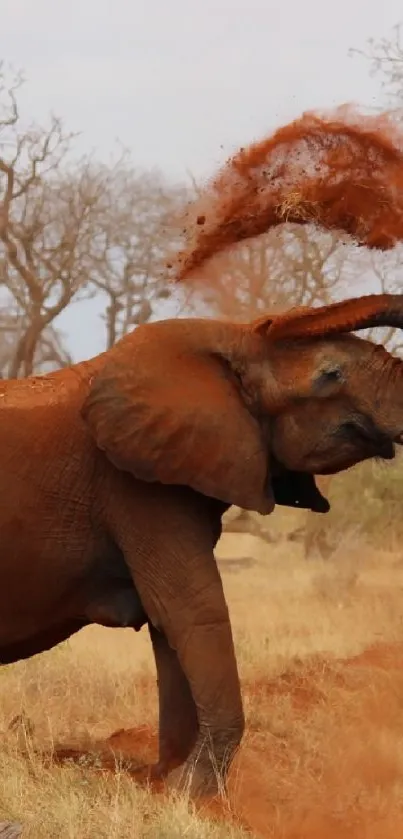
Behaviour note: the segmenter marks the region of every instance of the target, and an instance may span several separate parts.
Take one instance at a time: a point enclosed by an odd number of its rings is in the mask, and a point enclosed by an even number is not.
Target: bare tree
[[[13,360],[22,335],[27,331],[27,326],[18,314],[13,314],[8,310],[0,311],[0,378],[7,378],[9,374],[10,364]],[[42,372],[65,366],[72,363],[72,358],[66,346],[64,338],[59,331],[50,326],[42,332],[36,354],[37,358],[36,370]]]
[[[74,301],[102,294],[105,300],[106,346],[110,346],[128,329],[152,316],[155,305],[167,297],[166,282],[161,270],[163,262],[177,235],[175,218],[180,201],[184,201],[184,188],[170,186],[158,172],[138,173],[132,165],[128,154],[124,153],[111,165],[98,164],[90,157],[74,159],[73,135],[66,133],[60,120],[52,116],[47,127],[24,126],[19,113],[17,97],[22,78],[15,76],[8,82],[4,66],[0,65],[0,360],[2,374],[16,377],[68,363],[71,358],[57,326],[57,317]]]
[[[177,215],[183,208],[186,197],[185,187],[170,185],[158,171],[138,173],[130,166],[130,162],[123,160],[113,171],[109,180],[108,203],[105,222],[98,244],[98,261],[94,261],[91,282],[103,295],[107,301],[104,319],[106,326],[106,347],[110,347],[131,328],[150,319],[158,305],[172,295],[172,289],[168,285],[164,268],[168,254],[177,242],[178,234]]]
[[[350,48],[350,55],[363,57],[369,63],[371,76],[380,76],[382,88],[386,94],[388,104],[393,107],[396,119],[402,119],[403,115],[403,46],[402,23],[397,23],[393,28],[390,37],[383,37],[379,39],[371,38],[367,41],[367,48],[363,50],[355,48]]]
[[[17,77],[7,87],[2,67],[0,77],[1,110],[0,121],[0,250],[3,306],[9,313],[9,333],[14,333],[16,344],[8,369],[9,376],[30,375],[41,353],[48,357],[54,349],[55,362],[61,359],[59,343],[49,328],[87,281],[83,269],[90,253],[94,234],[94,223],[102,197],[102,183],[94,178],[89,163],[82,161],[62,171],[62,165],[67,162],[73,136],[65,133],[60,120],[52,116],[48,127],[22,127],[16,97],[21,80]]]

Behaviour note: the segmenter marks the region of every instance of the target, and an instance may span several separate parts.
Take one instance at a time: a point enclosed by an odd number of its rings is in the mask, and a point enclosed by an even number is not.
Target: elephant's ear
[[[264,513],[272,512],[274,502],[269,479],[269,452],[267,432],[249,411],[243,400],[241,386],[223,357],[211,350],[202,351],[193,348],[192,336],[183,332],[185,325],[182,320],[182,326],[170,331],[162,322],[140,327],[118,344],[106,355],[105,365],[94,379],[82,410],[82,416],[90,428],[97,445],[117,468],[127,471],[140,480],[190,486],[195,490],[234,505]]]

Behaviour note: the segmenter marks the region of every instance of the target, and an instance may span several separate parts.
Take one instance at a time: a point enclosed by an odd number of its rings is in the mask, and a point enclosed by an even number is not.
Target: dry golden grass
[[[232,616],[247,717],[247,735],[230,777],[230,804],[235,819],[227,824],[195,813],[185,800],[167,799],[137,787],[117,761],[116,772],[103,772],[95,759],[92,763],[58,765],[48,757],[59,744],[79,746],[85,753],[119,729],[136,729],[127,736],[131,756],[144,751],[141,728],[156,730],[157,711],[153,661],[146,631],[88,629],[51,652],[0,670],[0,819],[21,820],[24,839],[137,839],[241,837],[247,827],[253,834],[278,839],[390,839],[403,833],[403,653],[403,569],[396,554],[375,554],[363,543],[340,545],[332,562],[304,561],[299,546],[283,544],[273,548],[254,537],[238,534],[224,536],[217,551]],[[361,659],[346,661],[381,641],[385,646]],[[233,558],[254,560],[245,567],[227,562]]]

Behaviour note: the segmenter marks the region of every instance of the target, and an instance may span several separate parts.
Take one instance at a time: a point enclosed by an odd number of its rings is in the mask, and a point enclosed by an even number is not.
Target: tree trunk
[[[34,367],[35,353],[43,330],[47,324],[44,318],[40,317],[34,317],[31,321],[26,330],[19,340],[12,360],[9,369],[9,378],[26,377],[32,375]]]

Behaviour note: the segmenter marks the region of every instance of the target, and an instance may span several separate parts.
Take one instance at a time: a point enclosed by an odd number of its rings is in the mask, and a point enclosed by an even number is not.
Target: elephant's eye
[[[356,423],[353,421],[346,421],[342,427],[344,432],[346,432],[349,437],[359,438],[366,441],[372,441],[373,435],[365,428],[360,424]]]
[[[349,435],[354,435],[357,429],[353,422],[344,422],[341,427],[343,431],[347,433]]]
[[[343,377],[342,371],[339,367],[335,367],[335,368],[325,370],[322,374],[327,381],[335,382],[340,381],[344,378]]]
[[[320,390],[329,386],[335,385],[344,381],[344,375],[342,369],[338,366],[329,366],[321,371],[316,381],[316,387]]]

